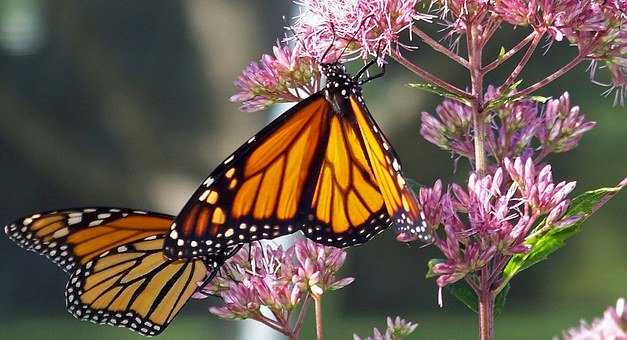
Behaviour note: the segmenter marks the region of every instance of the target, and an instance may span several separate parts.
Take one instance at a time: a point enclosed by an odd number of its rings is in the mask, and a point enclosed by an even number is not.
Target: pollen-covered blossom
[[[322,62],[334,61],[341,57],[348,59],[360,57],[365,59],[371,56],[383,57],[393,49],[403,46],[399,37],[400,33],[411,26],[414,19],[426,19],[430,17],[417,13],[416,8],[417,0],[296,0],[295,3],[300,6],[301,14],[297,16],[293,29],[298,39],[305,44],[304,51],[311,54],[314,58]],[[322,61],[320,59],[332,43],[335,44]],[[347,50],[348,55],[339,55],[350,41],[350,45]]]
[[[543,123],[541,127],[538,131],[537,135],[544,148],[556,153],[569,151],[576,147],[583,134],[592,129],[596,124],[595,122],[587,121],[581,112],[579,106],[571,106],[569,93],[565,92],[559,99],[555,99],[549,100],[546,104],[543,117]]]
[[[579,327],[566,330],[563,333],[563,340],[623,340],[627,339],[627,311],[625,308],[625,298],[619,298],[615,307],[609,307],[605,312],[602,319],[594,319],[591,325],[582,320]]]
[[[492,278],[498,280],[504,265],[513,254],[526,253],[529,249],[525,241],[533,225],[541,216],[546,215],[550,224],[560,220],[568,207],[569,203],[567,196],[574,187],[574,182],[553,184],[551,170],[549,165],[538,172],[531,162],[521,169],[522,160],[518,158],[512,162],[505,158],[506,168],[498,168],[491,174],[481,178],[474,174],[470,175],[466,188],[453,184],[444,193],[439,179],[432,188],[426,187],[420,188],[419,199],[423,212],[425,225],[432,230],[435,237],[434,243],[446,258],[432,266],[432,271],[437,277],[437,283],[441,288],[485,268],[493,271]]]
[[[229,99],[233,102],[241,102],[240,110],[248,112],[252,112],[265,109],[273,104],[281,102],[296,102],[319,90],[320,78],[320,72],[317,64],[313,58],[302,56],[299,47],[293,48],[278,43],[273,49],[273,56],[264,54],[259,62],[251,62],[234,83],[239,92]]]
[[[399,340],[403,338],[408,336],[416,330],[417,324],[411,322],[403,319],[398,316],[394,319],[390,318],[392,317],[387,317],[387,328],[385,332],[380,332],[377,328],[373,328],[373,336],[371,337],[363,338],[363,340]],[[354,340],[362,340],[362,338],[355,334],[353,334]]]
[[[313,294],[318,296],[329,290],[339,289],[352,282],[353,278],[337,279],[336,274],[343,264],[346,257],[345,251],[332,247],[323,246],[306,239],[299,239],[295,244],[285,250],[281,247],[260,246],[256,243],[242,249],[224,264],[219,275],[215,278],[194,297],[201,298],[211,295],[220,296],[224,302],[223,306],[210,308],[210,312],[224,319],[252,319],[278,327],[285,335],[296,334],[302,324],[290,325],[290,317],[296,309],[302,314],[306,312],[306,307],[301,306]],[[261,311],[264,306],[274,315],[274,321]]]

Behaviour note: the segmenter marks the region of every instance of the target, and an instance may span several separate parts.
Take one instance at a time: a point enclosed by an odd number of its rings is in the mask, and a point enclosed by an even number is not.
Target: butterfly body
[[[414,193],[406,186],[398,157],[366,108],[362,97],[360,76],[351,77],[340,63],[321,64],[321,71],[328,78],[323,89],[300,102],[273,121],[239,148],[212,172],[192,196],[177,217],[165,242],[165,254],[172,259],[201,257],[224,252],[238,245],[261,239],[269,239],[299,231],[316,242],[337,247],[346,247],[364,243],[393,223],[406,228],[413,228],[418,223],[420,211]],[[428,235],[424,232],[420,238],[428,241]]]

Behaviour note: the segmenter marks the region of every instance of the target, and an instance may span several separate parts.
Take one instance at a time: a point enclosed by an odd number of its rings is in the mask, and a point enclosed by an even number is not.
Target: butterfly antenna
[[[289,24],[286,17],[284,15],[282,18],[284,22],[285,26],[284,28],[290,32],[292,33],[292,37],[293,37],[299,42],[303,49],[305,49],[305,44],[303,40],[298,36],[296,32],[290,24],[289,26]]]
[[[324,63],[324,61],[327,55],[333,47],[334,47],[337,36],[336,35],[335,29],[333,23],[330,23],[332,32],[333,34],[333,38],[331,43],[323,54],[319,62],[320,63]]]
[[[370,15],[363,19],[358,28],[354,33],[340,54],[337,60],[335,61],[339,61],[339,60],[344,54],[347,50],[351,43],[355,41],[356,36],[358,33],[363,27],[367,20],[373,17],[375,15],[373,14]]]

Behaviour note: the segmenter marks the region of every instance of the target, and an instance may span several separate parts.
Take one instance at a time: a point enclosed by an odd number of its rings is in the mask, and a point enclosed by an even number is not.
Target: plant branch
[[[316,332],[316,339],[318,340],[322,340],[323,338],[323,332],[322,315],[321,296],[316,295],[312,295],[312,297],[314,301],[315,310]]]
[[[518,77],[523,70],[526,65],[535,51],[539,43],[543,33],[541,33],[534,36],[530,45],[518,64],[510,75],[500,87],[500,91],[507,90],[511,86]]]
[[[415,34],[420,37],[423,41],[434,49],[434,50],[443,54],[466,68],[470,67],[469,66],[468,61],[463,58],[438,42],[432,38],[426,33],[417,27],[413,26],[411,32]]]
[[[287,336],[291,335],[290,334],[285,332],[287,331],[284,329],[273,320],[270,319],[264,316],[259,313],[259,315],[253,317],[253,319],[273,329],[278,332]]]
[[[488,27],[485,31],[485,32],[481,37],[481,47],[483,48],[491,38],[499,27],[500,27],[502,20],[499,16],[491,16],[488,22]]]
[[[309,294],[307,294],[304,298],[301,307],[299,311],[299,315],[296,322],[292,332],[295,336],[299,337],[301,332],[302,327],[310,301],[311,300]]]
[[[398,51],[392,51],[391,55],[395,60],[420,77],[425,80],[433,84],[438,86],[447,91],[456,95],[467,99],[471,99],[473,98],[471,94],[458,88],[455,86],[441,79],[409,61]]]
[[[487,137],[486,129],[487,127],[484,121],[483,108],[483,76],[481,70],[482,49],[481,45],[479,29],[476,24],[471,24],[466,36],[470,66],[470,75],[472,87],[472,103],[474,139],[475,163],[475,170],[481,178],[485,173],[487,166],[485,147],[485,141]]]
[[[534,31],[523,39],[516,45],[504,54],[484,67],[482,71],[485,74],[491,71],[506,61],[513,56],[531,42],[538,33]]]
[[[480,340],[491,340],[494,338],[493,329],[494,301],[494,296],[488,287],[483,287],[479,293],[478,291],[479,303],[479,311],[480,325],[479,329],[480,333]]]
[[[568,63],[547,77],[526,88],[511,94],[511,97],[526,96],[549,84],[569,71],[576,66],[585,59],[584,56],[585,54],[580,53],[573,59]]]

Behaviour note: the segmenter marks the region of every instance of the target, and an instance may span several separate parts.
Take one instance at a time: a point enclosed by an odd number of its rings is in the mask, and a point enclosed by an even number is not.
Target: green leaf
[[[473,289],[469,286],[467,282],[463,280],[461,280],[454,283],[445,286],[445,290],[459,300],[471,310],[476,313],[478,313],[478,299],[476,294]]]
[[[463,303],[467,307],[474,312],[478,314],[478,298],[476,294],[466,281],[461,280],[445,287],[445,290]],[[494,316],[500,315],[504,309],[507,295],[509,291],[510,286],[508,283],[499,293],[496,297],[494,304]]]
[[[541,96],[538,95],[534,95],[536,96],[531,96],[528,98],[534,101],[539,102],[543,104],[551,98],[547,97]]]
[[[405,181],[414,192],[417,193],[419,192],[420,187],[424,186],[423,185],[413,179],[405,177]]]
[[[449,92],[437,86],[431,84],[425,83],[411,83],[407,86],[428,92],[436,94],[440,96],[448,98],[453,99],[466,105],[471,107],[471,102],[465,98]]]
[[[494,315],[497,316],[501,314],[504,309],[504,308],[506,301],[507,296],[510,288],[510,284],[508,283],[499,293],[496,297],[495,299],[494,308]]]
[[[506,51],[504,47],[502,46],[500,49],[498,56],[498,60],[502,60],[504,56],[506,53]]]
[[[547,227],[544,221],[539,224],[540,231],[548,229],[545,233],[530,238],[525,242],[532,248],[527,254],[519,254],[512,257],[504,269],[504,284],[506,284],[516,275],[520,272],[538,263],[547,259],[549,255],[565,245],[565,241],[579,231],[583,223],[588,218],[617,193],[627,184],[627,179],[625,179],[615,187],[603,188],[586,192],[573,199],[562,221],[569,221],[569,223],[563,223]]]
[[[437,276],[435,275],[438,275],[433,272],[433,268],[436,264],[445,262],[445,260],[443,259],[432,259],[428,261],[428,271],[426,275],[426,278],[431,278]]]
[[[523,82],[523,79],[519,79],[519,80],[515,82],[511,85],[509,86],[510,94],[513,91],[515,91],[519,85]]]

